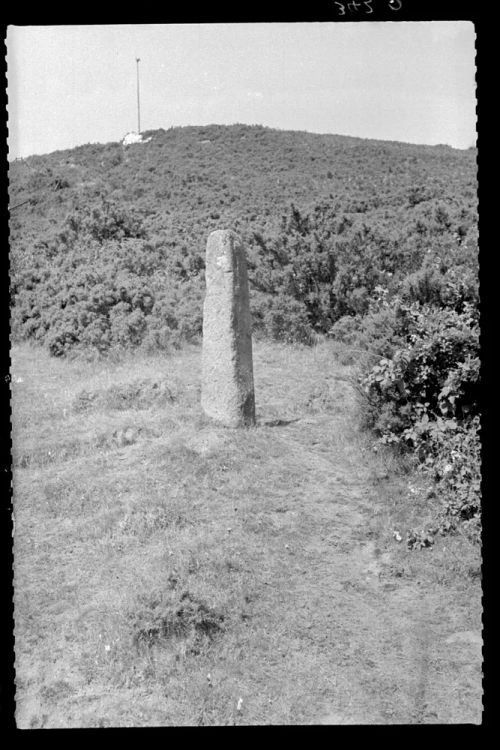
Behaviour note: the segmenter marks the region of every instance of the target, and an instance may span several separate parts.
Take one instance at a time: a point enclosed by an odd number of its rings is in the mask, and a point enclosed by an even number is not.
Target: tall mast
[[[138,126],[138,130],[137,131],[139,135],[140,133],[140,102],[139,81],[139,66],[140,58],[136,58],[137,70],[137,108]]]

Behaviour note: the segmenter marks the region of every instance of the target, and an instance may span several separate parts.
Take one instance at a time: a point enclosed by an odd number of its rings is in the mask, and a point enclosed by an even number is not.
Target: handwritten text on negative
[[[374,13],[374,4],[377,0],[360,0],[359,2],[356,0],[351,0],[348,2],[339,2],[335,1],[334,4],[337,8],[338,14],[341,16],[354,13],[363,13],[367,15]],[[397,11],[401,10],[403,4],[401,0],[385,0],[386,6],[393,11]]]

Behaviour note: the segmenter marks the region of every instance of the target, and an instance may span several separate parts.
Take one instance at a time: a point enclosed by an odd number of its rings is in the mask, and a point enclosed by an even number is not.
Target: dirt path
[[[355,426],[352,391],[347,379],[330,371],[330,393],[335,393],[333,408],[277,427],[272,437],[283,444],[283,452],[291,456],[304,477],[295,508],[289,503],[286,513],[294,515],[294,520],[282,534],[290,556],[274,581],[275,603],[295,601],[299,612],[293,627],[307,632],[310,655],[316,654],[318,681],[330,685],[313,711],[310,702],[296,719],[327,724],[480,722],[480,671],[482,640],[480,626],[480,600],[461,601],[465,591],[450,585],[443,549],[412,552],[393,538],[391,512],[408,501],[407,480],[388,471],[383,461],[371,452]],[[282,616],[291,618],[286,605]],[[471,617],[470,604],[478,609]],[[317,382],[325,382],[323,372]]]
[[[298,509],[297,525],[289,532],[290,563],[284,567],[282,579],[274,582],[281,599],[295,599],[300,611],[299,626],[307,630],[310,642],[317,653],[319,674],[330,668],[331,689],[317,707],[312,723],[340,724],[349,723],[418,723],[478,721],[478,706],[468,703],[473,685],[464,674],[460,684],[449,678],[456,656],[453,646],[456,625],[449,616],[441,587],[429,586],[427,581],[405,575],[404,552],[388,539],[388,529],[384,524],[384,492],[388,491],[387,482],[377,482],[371,460],[341,439],[336,442],[334,453],[323,442],[324,434],[339,435],[339,426],[333,416],[295,424],[281,429],[280,439],[285,441],[308,477],[307,513]],[[466,631],[460,636],[464,649],[458,661],[468,662],[471,672],[481,647],[480,632]]]
[[[481,721],[481,593],[477,580],[470,578],[456,539],[441,539],[432,550],[411,551],[392,537],[395,525],[411,522],[406,478],[394,471],[388,459],[374,453],[357,426],[348,369],[333,361],[330,350],[306,351],[258,346],[255,353],[259,424],[256,429],[229,431],[200,422],[197,391],[199,351],[186,352],[169,362],[169,382],[177,399],[166,410],[70,414],[76,393],[134,378],[164,376],[165,364],[161,359],[96,373],[23,351],[12,359],[20,385],[14,396],[16,420],[14,432],[16,539],[16,655],[18,675],[18,720],[22,726],[130,726],[184,724],[361,724],[476,723]],[[225,630],[214,642],[191,653],[183,641],[165,641],[139,653],[131,646],[133,634],[127,612],[140,610],[162,595],[175,597],[182,586],[191,593],[225,613]],[[102,441],[132,421],[140,436],[132,445],[115,447]]]

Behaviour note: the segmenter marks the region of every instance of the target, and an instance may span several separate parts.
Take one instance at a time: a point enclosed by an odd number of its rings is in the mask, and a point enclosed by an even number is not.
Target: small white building
[[[131,132],[127,133],[124,137],[121,142],[123,146],[126,146],[134,144],[145,143],[150,142],[151,138],[144,139],[140,133],[135,132]]]

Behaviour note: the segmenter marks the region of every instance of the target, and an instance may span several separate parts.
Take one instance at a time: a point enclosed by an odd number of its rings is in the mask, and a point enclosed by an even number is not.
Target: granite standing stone
[[[211,233],[207,241],[206,256],[206,293],[203,316],[202,385],[201,404],[207,415],[226,426],[235,427],[255,424],[255,409],[252,352],[251,324],[247,270],[245,253],[238,235],[231,230],[218,230]]]

